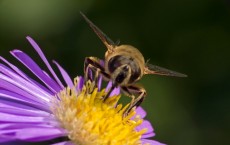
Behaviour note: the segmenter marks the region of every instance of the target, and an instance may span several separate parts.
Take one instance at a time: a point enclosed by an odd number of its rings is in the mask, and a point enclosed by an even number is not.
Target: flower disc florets
[[[141,144],[141,135],[147,131],[147,129],[143,129],[139,131],[136,131],[135,128],[142,123],[142,119],[137,116],[134,120],[129,119],[135,115],[135,111],[133,110],[129,113],[131,114],[123,118],[123,113],[128,106],[122,107],[121,104],[116,105],[120,97],[116,95],[111,97],[104,102],[102,98],[106,95],[105,89],[100,91],[96,88],[91,92],[92,83],[88,82],[87,85],[83,86],[81,91],[76,91],[77,83],[73,89],[67,88],[62,91],[57,95],[57,99],[54,106],[52,110],[56,116],[60,120],[62,127],[69,131],[69,137],[74,143],[82,145],[122,145],[136,145]]]

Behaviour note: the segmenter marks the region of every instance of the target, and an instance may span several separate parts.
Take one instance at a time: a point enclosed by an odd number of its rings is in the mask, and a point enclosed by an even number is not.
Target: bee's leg
[[[143,88],[139,86],[134,85],[131,85],[127,86],[123,86],[122,89],[126,95],[127,95],[132,98],[132,99],[129,106],[126,110],[123,115],[125,116],[129,115],[127,114],[133,109],[131,108],[137,107],[142,103],[146,95],[146,90]],[[136,99],[135,96],[138,96]]]
[[[107,101],[105,100],[110,96],[111,92],[115,89],[116,85],[112,84],[111,89],[110,87],[106,95],[103,99],[103,101]]]
[[[85,58],[84,67],[84,77],[86,81],[89,79],[92,81],[93,81],[93,79],[91,75],[92,72],[89,71],[94,71],[95,73],[94,80],[95,78],[98,79],[95,77],[99,77],[96,75],[98,75],[97,71],[98,73],[97,69],[101,67],[99,61],[99,59],[95,57],[87,57]]]
[[[104,67],[100,64],[100,60],[98,58],[94,57],[87,57],[85,58],[84,67],[84,73],[85,71],[84,77],[86,82],[88,79],[92,79],[91,81],[95,82],[95,87],[97,87],[97,83],[99,78],[99,74],[101,74],[104,78],[109,79],[110,77],[110,75],[106,73]],[[89,71],[91,71],[95,72],[95,74],[94,78],[90,78],[90,76],[88,75],[90,75]]]

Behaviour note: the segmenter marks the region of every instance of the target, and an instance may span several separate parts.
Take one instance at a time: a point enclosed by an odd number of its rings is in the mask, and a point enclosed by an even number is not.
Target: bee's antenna
[[[110,38],[105,35],[107,34],[105,34],[92,22],[80,11],[80,13],[85,20],[97,35],[101,40],[107,48],[108,50],[108,51],[112,52],[114,48],[116,45]]]

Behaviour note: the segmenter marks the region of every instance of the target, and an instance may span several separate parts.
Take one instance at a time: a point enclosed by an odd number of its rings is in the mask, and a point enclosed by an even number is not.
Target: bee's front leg
[[[105,71],[104,67],[100,64],[100,59],[99,59],[95,57],[87,57],[85,58],[84,67],[84,77],[86,82],[89,79],[94,82],[95,82],[96,87],[97,87],[97,83],[99,78],[99,74],[101,74],[104,78],[108,79],[110,78],[110,74],[109,76]],[[90,71],[93,71],[95,74],[93,78],[92,77],[90,73]]]
[[[124,113],[123,116],[127,116],[132,109],[132,108],[140,106],[140,105],[143,101],[146,95],[146,90],[142,87],[134,85],[130,85],[126,86],[123,86],[121,87],[124,93],[130,97],[132,98],[132,99],[129,106]],[[135,96],[139,96],[137,97],[135,99]]]

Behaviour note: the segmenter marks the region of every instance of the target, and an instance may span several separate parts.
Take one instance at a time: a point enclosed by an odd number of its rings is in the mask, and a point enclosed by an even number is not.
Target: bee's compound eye
[[[115,82],[119,84],[121,84],[124,80],[126,77],[126,73],[122,72],[120,72],[115,79]]]
[[[140,68],[135,65],[132,66],[132,71],[131,76],[129,82],[130,83],[132,83],[138,80],[138,79],[141,75],[141,71]]]
[[[108,61],[108,69],[111,74],[115,73],[113,78],[114,78],[115,81],[120,84],[121,83],[122,83],[124,79],[128,76],[128,73],[131,73],[131,75],[127,83],[132,83],[138,80],[141,75],[141,70],[137,63],[136,62],[132,57],[128,56],[121,55],[117,55],[113,57]],[[122,74],[123,71],[126,74]],[[116,70],[119,68],[119,71]],[[130,69],[131,71],[128,70]]]
[[[116,69],[122,65],[124,58],[122,55],[118,55],[113,57],[108,61],[108,68],[111,73],[113,73]]]
[[[121,66],[121,67],[117,69],[119,70],[116,77],[115,78],[115,82],[119,84],[121,84],[128,76],[130,67],[127,65],[123,65],[125,66]]]

